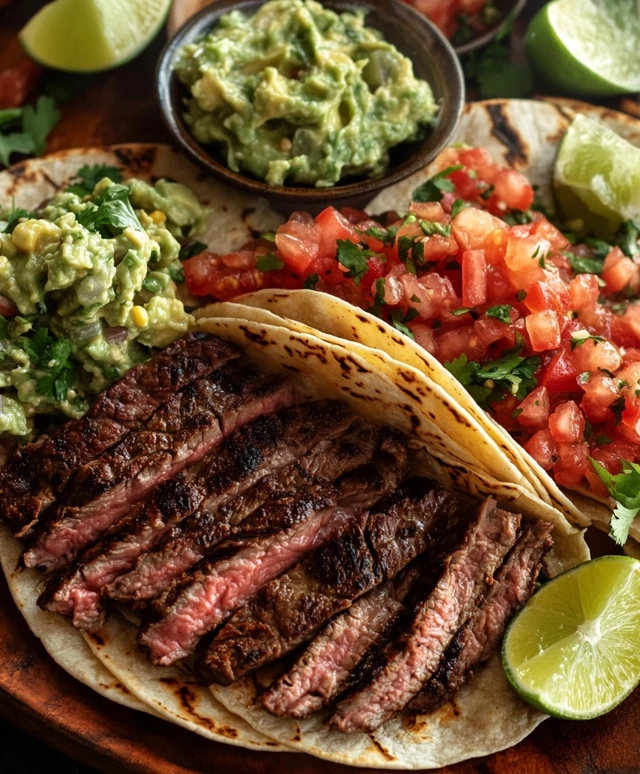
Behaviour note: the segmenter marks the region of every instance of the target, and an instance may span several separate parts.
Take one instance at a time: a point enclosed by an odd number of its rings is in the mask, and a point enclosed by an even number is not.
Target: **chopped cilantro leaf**
[[[362,233],[381,242],[386,245],[393,245],[397,229],[386,229],[382,227],[370,227]]]
[[[380,307],[384,304],[385,290],[385,279],[382,277],[375,280],[375,294],[374,303],[376,307]]]
[[[591,237],[586,237],[585,242],[594,252],[594,256],[599,259],[605,259],[611,250],[611,245],[605,241]]]
[[[409,327],[405,324],[406,318],[403,319],[403,315],[401,310],[393,309],[390,314],[390,321],[393,327],[413,340],[415,340],[414,334]]]
[[[185,281],[185,276],[184,269],[180,267],[168,266],[168,272],[170,277],[173,281],[177,283],[181,283]]]
[[[95,165],[85,165],[79,168],[77,174],[72,183],[66,190],[75,193],[81,197],[93,193],[95,187],[103,178],[107,177],[115,183],[120,183],[122,179],[121,170],[115,167],[103,164],[97,164]]]
[[[433,221],[420,220],[419,224],[421,229],[426,236],[438,235],[446,237],[451,236],[451,225],[445,225],[445,224]]]
[[[470,206],[469,203],[461,199],[456,199],[453,204],[451,210],[451,219],[455,218],[457,214],[465,208]]]
[[[256,260],[256,267],[258,270],[266,272],[281,269],[284,267],[284,262],[276,253],[270,252],[259,256]]]
[[[512,226],[517,225],[526,225],[532,222],[531,212],[514,209],[504,215],[503,219],[507,224]]]
[[[612,439],[608,436],[605,434],[600,434],[596,435],[595,440],[598,445],[608,445],[612,443]]]
[[[488,200],[491,196],[493,193],[495,189],[495,185],[491,184],[485,189],[480,193],[480,197],[484,200]]]
[[[56,107],[55,102],[52,97],[45,95],[41,95],[38,99],[35,105],[28,105],[23,109],[22,122],[23,131],[32,138],[35,153],[40,156],[45,150],[47,137],[60,118],[60,112]]]
[[[533,375],[541,361],[538,356],[526,357],[508,354],[498,360],[483,365],[474,361],[469,361],[464,353],[453,361],[445,362],[444,365],[472,395],[482,408],[488,408],[491,403],[501,399],[507,394],[512,395],[521,400],[538,385]]]
[[[474,309],[465,307],[450,310],[451,314],[455,315],[456,316],[461,316],[472,311]]]
[[[640,246],[638,242],[640,234],[640,228],[632,220],[627,219],[620,227],[614,238],[613,243],[621,248],[621,249],[629,258],[634,258],[640,254]]]
[[[29,211],[25,209],[12,207],[12,209],[7,211],[0,211],[0,233],[12,233],[18,223],[22,219],[36,218],[37,217],[36,213]]]
[[[616,506],[613,512],[610,527],[610,536],[619,545],[624,545],[627,540],[630,526],[640,510],[640,465],[623,459],[620,460],[622,467],[622,473],[613,476],[601,463],[590,457],[589,459],[595,471],[609,492],[610,496],[616,501]]]
[[[447,177],[453,172],[463,169],[463,165],[455,165],[446,168],[420,185],[413,191],[412,200],[416,202],[438,202],[442,200],[443,192],[453,192],[455,189],[454,183]]]
[[[521,302],[525,300],[527,295],[526,291],[521,289],[516,292],[515,297],[517,301]]]
[[[577,274],[589,274],[602,275],[604,259],[582,257],[566,251],[564,254],[570,261],[573,271]]]
[[[490,318],[497,319],[505,323],[509,324],[511,321],[510,313],[512,308],[508,303],[503,305],[496,305],[488,308],[485,313]]]
[[[125,185],[113,184],[105,189],[103,193],[78,213],[77,220],[79,224],[85,226],[88,230],[98,232],[105,238],[116,236],[127,228],[143,231],[129,200],[129,190]]]
[[[376,253],[366,249],[362,250],[355,244],[348,240],[337,240],[337,257],[340,264],[349,270],[347,276],[353,279],[358,286],[369,268],[366,258],[376,256]]]
[[[317,286],[319,279],[319,274],[312,274],[305,278],[303,285],[304,288],[307,289],[315,290]]]
[[[179,260],[184,261],[207,250],[208,246],[205,244],[196,240],[187,240],[181,247],[179,254]]]

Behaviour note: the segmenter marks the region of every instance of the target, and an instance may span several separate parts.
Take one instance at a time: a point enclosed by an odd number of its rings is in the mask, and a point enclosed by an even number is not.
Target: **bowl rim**
[[[451,140],[459,126],[466,97],[464,77],[458,56],[447,38],[429,19],[401,0],[387,0],[392,7],[415,18],[416,24],[428,28],[436,43],[428,48],[429,56],[438,47],[447,59],[452,74],[447,78],[445,90],[451,113],[449,120],[439,141],[427,158],[418,149],[396,167],[392,166],[380,177],[326,187],[298,186],[273,186],[242,173],[237,173],[211,156],[183,125],[178,116],[180,108],[172,97],[173,61],[177,49],[196,38],[194,31],[208,26],[204,20],[209,19],[211,28],[220,16],[238,6],[253,4],[259,0],[219,0],[212,5],[206,6],[193,16],[169,38],[162,50],[156,68],[156,95],[164,121],[174,140],[192,161],[234,188],[269,199],[292,202],[305,200],[311,203],[332,199],[336,201],[368,195],[372,197],[383,188],[389,187],[424,168]],[[384,16],[371,0],[337,0],[342,4],[358,8],[370,8]]]
[[[529,0],[516,0],[512,7],[498,22],[476,37],[460,45],[454,46],[455,53],[460,56],[476,51],[486,46],[494,40],[511,19],[514,23],[526,5]]]

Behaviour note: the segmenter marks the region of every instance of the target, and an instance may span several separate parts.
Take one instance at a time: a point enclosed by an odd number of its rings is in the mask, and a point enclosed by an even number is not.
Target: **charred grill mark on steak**
[[[494,580],[487,593],[468,621],[456,635],[446,652],[438,669],[422,691],[410,702],[409,709],[421,713],[432,712],[445,703],[466,683],[474,671],[481,667],[496,650],[510,619],[522,608],[533,592],[544,555],[551,548],[552,542],[550,535],[554,525],[543,522],[539,522],[533,525],[526,525],[511,552],[496,574]]]
[[[367,685],[339,703],[330,723],[332,729],[347,732],[372,732],[395,713],[405,708],[436,670],[446,649],[459,628],[469,617],[484,591],[486,579],[490,579],[515,541],[520,517],[497,509],[495,501],[490,498],[479,508],[475,518],[465,524],[461,540],[459,530],[454,530],[446,537],[440,557],[433,562],[431,578],[425,578],[426,591],[402,634],[385,649],[383,658]]]
[[[229,684],[253,669],[278,658],[312,637],[332,616],[348,607],[354,600],[380,583],[393,577],[432,544],[438,525],[445,525],[456,506],[456,500],[444,490],[425,479],[413,479],[370,513],[361,513],[350,520],[340,535],[316,551],[293,569],[268,584],[244,607],[236,612],[197,660],[197,670],[202,680]]]
[[[84,418],[67,422],[50,435],[41,437],[35,442],[16,449],[0,473],[0,518],[7,522],[18,538],[29,533],[43,511],[53,503],[65,488],[75,471],[117,443],[130,431],[149,418],[157,408],[168,401],[176,392],[215,369],[240,356],[240,351],[234,346],[204,332],[193,332],[174,342],[145,364],[134,367],[120,380],[98,396]]]
[[[378,452],[384,454],[385,466],[389,466],[388,454],[390,439],[394,442],[393,450],[403,462],[402,469],[406,470],[406,439],[399,434],[377,429],[358,420],[344,434],[334,439],[320,435],[308,455],[278,471],[265,477],[249,490],[230,501],[219,505],[216,512],[200,511],[187,519],[173,531],[156,551],[142,555],[135,568],[117,580],[107,591],[107,595],[114,600],[139,602],[155,598],[165,590],[168,584],[205,557],[219,541],[228,536],[234,527],[265,502],[279,495],[292,494],[299,487],[313,481],[312,473],[323,480],[332,481],[369,460]]]
[[[110,535],[84,554],[69,570],[49,583],[38,602],[41,607],[71,617],[78,628],[94,629],[100,625],[103,613],[101,598],[104,589],[118,577],[132,568],[139,556],[155,547],[173,526],[197,510],[213,512],[225,501],[235,497],[269,473],[289,463],[321,439],[344,431],[356,419],[342,404],[325,401],[280,410],[274,414],[263,415],[234,433],[220,448],[203,460],[172,479],[159,485],[147,500],[137,506]]]
[[[381,641],[385,641],[405,609],[404,603],[419,575],[419,568],[411,566],[393,580],[376,587],[357,600],[346,610],[330,621],[311,642],[290,670],[279,678],[260,698],[262,705],[273,715],[304,719],[326,706],[351,686],[358,665]]]
[[[309,489],[268,503],[244,521],[236,534],[219,544],[214,553],[194,568],[193,572],[183,578],[164,602],[162,619],[143,626],[137,642],[147,651],[153,663],[166,665],[187,656],[193,651],[201,637],[216,627],[267,583],[297,563],[303,556],[330,538],[352,514],[336,507],[339,492],[331,485],[313,484]]]
[[[28,567],[39,567],[48,571],[63,569],[82,551],[120,521],[125,514],[155,486],[172,477],[189,464],[200,460],[236,429],[259,415],[273,412],[294,402],[292,385],[281,378],[253,374],[249,368],[232,364],[191,385],[176,395],[156,412],[142,429],[130,433],[121,443],[81,470],[74,480],[75,490],[69,504],[57,508],[49,519],[41,521],[34,545],[25,551],[22,562]]]

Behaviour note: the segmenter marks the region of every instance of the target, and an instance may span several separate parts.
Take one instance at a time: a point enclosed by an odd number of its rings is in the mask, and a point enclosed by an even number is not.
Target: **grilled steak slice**
[[[279,377],[256,375],[248,368],[233,364],[191,385],[158,410],[141,430],[131,432],[121,443],[81,470],[74,483],[77,487],[69,505],[59,507],[49,520],[41,521],[35,544],[22,555],[26,567],[39,567],[49,571],[63,569],[84,549],[96,541],[155,486],[206,455],[235,430],[261,414],[270,413],[294,402],[292,384]]]
[[[166,665],[189,655],[195,648],[200,638],[215,628],[238,607],[243,604],[264,585],[296,563],[306,554],[333,535],[351,514],[337,507],[338,491],[331,485],[313,484],[309,488],[267,503],[243,522],[241,528],[229,539],[220,543],[212,555],[203,561],[175,587],[172,594],[165,600],[162,619],[142,627],[138,640],[142,648],[147,651],[153,663]]]
[[[461,538],[457,529],[451,532],[439,557],[434,561],[430,577],[425,578],[426,594],[416,606],[415,611],[400,637],[385,648],[383,658],[367,685],[339,703],[330,723],[332,729],[347,732],[372,732],[396,712],[404,708],[419,691],[436,670],[446,649],[457,631],[469,617],[484,591],[486,578],[491,578],[515,541],[520,517],[498,510],[494,500],[488,499],[478,510],[475,518],[467,522]]]
[[[495,652],[509,621],[516,612],[522,608],[534,590],[544,554],[551,548],[552,542],[550,535],[554,525],[543,522],[539,522],[533,525],[526,525],[516,544],[496,575],[483,601],[453,639],[438,669],[422,691],[410,702],[409,709],[422,713],[432,712],[450,699],[471,676],[473,671],[483,665]]]
[[[122,574],[128,572],[143,553],[154,548],[174,525],[199,509],[213,513],[224,502],[235,497],[272,471],[290,462],[307,451],[310,446],[343,431],[354,421],[354,417],[343,404],[326,401],[279,410],[276,414],[264,415],[237,431],[214,453],[169,481],[160,484],[146,501],[137,505],[109,536],[84,554],[77,563],[61,576],[51,581],[37,602],[41,607],[73,618],[77,628],[94,629],[100,625],[103,613],[101,598],[105,587]]]
[[[349,607],[354,600],[380,583],[394,576],[431,545],[439,522],[445,525],[456,506],[455,497],[426,479],[413,479],[370,513],[361,513],[349,522],[339,536],[318,549],[300,564],[267,585],[244,607],[236,612],[197,660],[196,670],[205,681],[229,684],[249,671],[278,658],[309,639],[335,614]]]
[[[108,596],[114,600],[139,602],[155,598],[165,590],[169,582],[175,579],[206,556],[220,540],[228,536],[233,528],[257,508],[273,497],[291,492],[312,480],[309,471],[316,473],[321,470],[323,479],[331,481],[368,460],[378,450],[387,449],[390,431],[381,431],[357,420],[346,433],[334,440],[320,439],[307,456],[264,478],[253,487],[229,502],[221,504],[215,512],[199,511],[174,528],[156,551],[142,555],[135,568],[127,574],[117,579],[107,591]],[[398,459],[406,460],[406,444],[396,437],[396,452]]]
[[[146,363],[133,368],[120,380],[98,396],[85,416],[78,420],[68,421],[52,434],[42,436],[35,442],[16,449],[0,473],[0,516],[19,538],[27,535],[43,511],[53,503],[64,489],[75,471],[117,443],[130,431],[148,419],[158,407],[167,402],[176,392],[240,355],[236,347],[204,332],[193,332],[174,342]]]
[[[419,571],[415,566],[411,566],[393,580],[376,587],[358,600],[349,608],[331,620],[309,645],[289,671],[278,679],[261,697],[261,704],[274,715],[305,719],[328,704],[350,687],[355,668],[380,641],[384,641],[404,611],[404,601],[416,582]]]

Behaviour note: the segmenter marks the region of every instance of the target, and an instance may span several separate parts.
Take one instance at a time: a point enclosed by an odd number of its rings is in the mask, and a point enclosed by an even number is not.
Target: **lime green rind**
[[[568,571],[544,586],[510,624],[503,641],[502,660],[506,675],[514,690],[527,702],[546,714],[565,719],[580,720],[597,717],[615,708],[640,684],[640,561],[624,556],[607,556],[586,563]],[[542,663],[560,654],[564,672],[547,672],[549,677],[557,679],[562,700],[553,702],[543,690],[535,690],[521,675],[528,670],[530,674]],[[577,626],[585,627],[585,609],[597,628],[603,618],[616,623],[604,631],[595,644],[577,634]],[[612,695],[585,706],[584,696],[589,697],[596,680],[610,689]],[[522,663],[513,662],[519,645],[527,648],[532,655]],[[577,649],[590,655],[589,660],[571,660]],[[566,635],[558,636],[563,624],[566,628]],[[581,671],[583,680],[577,681]],[[567,675],[573,675],[573,684]]]
[[[159,9],[151,25],[144,29],[136,28],[136,43],[122,51],[114,51],[113,41],[118,38],[118,30],[104,29],[105,15],[98,10],[101,0],[56,0],[42,8],[27,24],[19,34],[19,39],[25,51],[31,58],[42,66],[69,72],[86,73],[99,73],[124,65],[138,56],[160,32],[168,15],[173,0],[157,0]],[[133,0],[133,5],[145,6],[149,0]],[[117,20],[117,27],[127,27],[121,18]],[[111,19],[111,26],[115,26],[116,20]],[[74,8],[78,3],[82,3],[82,7]]]
[[[601,43],[597,38],[581,40],[581,20],[580,9],[574,9],[575,0],[555,0],[542,8],[529,25],[525,38],[525,52],[534,69],[543,79],[565,91],[586,96],[604,96],[630,93],[640,90],[640,67],[635,74],[633,68],[629,69],[626,64],[628,54],[620,44],[613,51],[608,44]],[[599,46],[607,47],[606,54],[612,62],[619,56],[622,63],[617,77],[602,75],[599,71],[598,55],[602,60],[604,52]],[[585,5],[579,6],[591,22],[599,14],[608,13],[608,7],[602,4],[589,2],[589,8]],[[640,48],[640,24],[634,31],[630,22],[625,28],[626,36],[633,44],[631,48]],[[615,15],[624,17],[624,10],[618,9]],[[566,24],[566,29],[561,28],[568,17],[572,24]],[[609,0],[613,3],[621,0]]]

